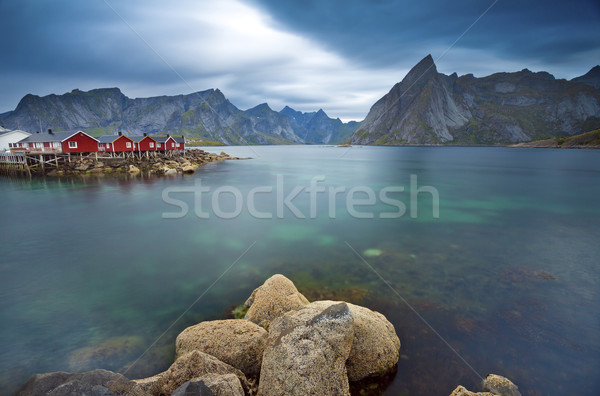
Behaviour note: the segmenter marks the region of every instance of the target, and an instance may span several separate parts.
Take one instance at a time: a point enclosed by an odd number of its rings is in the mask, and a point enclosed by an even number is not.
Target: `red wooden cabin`
[[[119,135],[115,135],[103,136],[99,138],[99,151],[110,152],[127,152],[134,151],[135,142],[132,138],[122,135],[119,131]]]
[[[35,133],[22,140],[17,143],[19,149],[32,152],[74,153],[98,152],[98,140],[82,131],[72,132],[52,132],[50,129],[48,133]]]
[[[157,145],[158,144],[156,140],[152,137],[145,134],[142,136],[138,136],[136,140],[136,150],[139,151],[154,151],[158,150]]]

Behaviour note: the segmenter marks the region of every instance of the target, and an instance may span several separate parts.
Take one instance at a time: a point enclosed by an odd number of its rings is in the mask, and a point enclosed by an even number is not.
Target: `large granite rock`
[[[15,394],[17,396],[55,396],[80,395],[84,394],[90,396],[143,396],[148,395],[142,388],[132,381],[120,374],[105,370],[94,370],[88,372],[80,373],[55,372],[35,375],[28,380]]]
[[[370,376],[384,374],[393,368],[399,360],[399,352],[401,344],[393,325],[381,314],[367,308],[347,303],[354,320],[354,331],[352,347],[346,365],[349,381],[357,381]],[[309,308],[325,309],[339,303],[334,301],[317,301],[308,305]]]
[[[215,396],[215,394],[205,385],[203,381],[194,379],[186,382],[174,391],[170,396]]]
[[[488,374],[483,382],[483,389],[489,392],[471,392],[462,386],[458,386],[451,394],[450,396],[521,396],[517,386],[505,377],[493,374]]]
[[[222,375],[218,374],[209,374],[204,376],[195,378],[183,384],[183,385],[173,392],[171,396],[226,396],[244,396],[244,391],[238,378],[232,374],[226,374]]]
[[[487,390],[491,392],[495,395],[510,396],[521,396],[517,386],[506,378],[498,375],[492,374],[488,374],[485,379],[483,385],[484,390]]]
[[[462,386],[458,386],[451,394],[450,396],[493,396],[493,394],[488,392],[472,392],[468,390]]]
[[[303,307],[309,303],[307,299],[298,291],[292,281],[280,274],[276,274],[265,281],[263,285],[254,290],[250,297],[245,303],[249,308],[244,318],[263,327],[268,330],[270,324],[274,319],[291,310],[297,310]]]
[[[250,321],[238,319],[203,322],[185,329],[176,339],[176,351],[178,356],[196,350],[209,354],[226,363],[240,370],[248,377],[258,377],[260,370],[265,344],[268,334],[265,329]]]
[[[263,396],[288,395],[349,395],[349,384],[345,366],[352,344],[354,328],[352,315],[346,303],[340,303],[321,309],[315,306],[284,314],[272,322],[263,358],[258,394]]]
[[[210,355],[199,351],[193,351],[182,356],[174,362],[168,370],[152,377],[138,380],[134,380],[142,389],[153,395],[171,395],[178,388],[186,382],[194,378],[203,376],[209,374],[232,374],[237,377],[245,390],[250,389],[249,385],[246,378],[242,372]]]

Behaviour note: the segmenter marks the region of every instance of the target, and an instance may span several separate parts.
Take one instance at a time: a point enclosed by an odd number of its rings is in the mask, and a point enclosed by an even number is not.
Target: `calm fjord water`
[[[344,299],[380,311],[392,321],[402,341],[400,368],[384,394],[447,395],[459,384],[479,391],[479,374],[496,373],[511,378],[525,395],[600,395],[600,205],[600,151],[445,147],[226,147],[227,153],[254,159],[211,164],[189,177],[148,179],[0,180],[1,235],[0,258],[0,387],[7,395],[35,372],[85,370],[98,367],[126,371],[129,377],[148,376],[168,367],[174,355],[174,337],[187,326],[203,320],[222,319],[268,277],[277,272],[288,276],[309,299]],[[374,211],[374,219],[357,219],[345,210],[345,192],[330,199],[328,192],[316,194],[312,219],[310,194],[303,190],[292,202],[306,218],[301,220],[285,207],[282,217],[277,214],[278,179],[286,195],[296,187],[307,189],[315,176],[323,176],[320,187],[367,187],[377,194],[385,187],[403,186],[406,192],[389,194],[404,203],[408,212],[400,218],[379,218],[379,214],[396,210],[378,198],[375,207],[357,206],[358,212]],[[211,195],[220,185],[238,188],[244,204],[242,214],[232,219],[218,218],[211,209]],[[211,215],[207,220],[193,214],[200,207],[190,192],[173,192],[169,195],[186,203],[191,211],[181,219],[162,218],[181,209],[163,201],[163,190],[196,188],[198,180],[212,191],[203,194],[202,209]],[[419,186],[433,186],[439,194],[439,218],[433,217],[432,194],[419,193],[416,219],[410,216],[410,175],[416,175]],[[254,195],[257,211],[274,214],[272,219],[255,219],[246,210],[251,189],[272,186]],[[231,192],[219,194],[218,209],[231,214],[236,208]],[[403,297],[460,355],[461,359],[395,293]],[[186,309],[234,263],[230,270],[186,313]],[[159,341],[134,365],[130,366],[163,332]],[[390,290],[378,277],[379,273],[395,291]],[[351,249],[365,255],[366,265]]]

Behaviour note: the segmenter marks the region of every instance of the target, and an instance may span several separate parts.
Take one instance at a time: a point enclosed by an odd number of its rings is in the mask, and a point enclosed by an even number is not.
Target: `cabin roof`
[[[173,140],[177,143],[185,143],[185,139],[184,137],[164,136],[151,136],[159,143],[165,143],[168,139],[172,139]]]
[[[82,131],[72,131],[68,132],[64,132],[42,133],[36,133],[29,136],[19,141],[20,142],[61,142],[66,140],[78,133],[82,133],[91,138],[97,141],[99,140],[91,136]]]
[[[146,135],[137,135],[133,136],[127,136],[135,142],[138,143],[145,138],[149,138],[155,141],[157,140],[153,137]]]
[[[101,143],[111,143],[118,139],[119,137],[119,135],[105,135],[97,138],[100,144]]]
[[[122,137],[126,138],[130,140],[137,141],[132,137],[124,135],[103,135],[105,136],[98,137],[97,140],[101,143],[112,143],[118,139]]]
[[[31,135],[31,133],[20,130],[9,130],[5,129],[2,131],[0,131],[0,136],[4,136],[9,134],[18,133],[26,134],[27,135]]]
[[[169,138],[168,136],[152,136],[152,137],[156,142],[161,143],[165,143]]]

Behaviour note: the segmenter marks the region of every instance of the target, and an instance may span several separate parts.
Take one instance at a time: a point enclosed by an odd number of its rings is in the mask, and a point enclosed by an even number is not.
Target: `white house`
[[[9,151],[9,143],[16,143],[32,134],[20,130],[6,131],[7,130],[0,132],[0,151]]]

